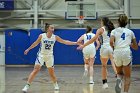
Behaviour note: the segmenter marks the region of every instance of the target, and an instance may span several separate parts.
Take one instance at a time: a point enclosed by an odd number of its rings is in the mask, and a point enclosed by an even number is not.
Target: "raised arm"
[[[84,40],[84,35],[82,35],[77,41],[78,44],[82,44],[82,40]]]
[[[83,47],[84,47],[96,41],[97,38],[98,40],[99,34],[100,36],[103,32],[103,28],[99,28],[101,29],[98,29],[95,36],[83,45]]]
[[[96,50],[98,50],[100,46],[100,43],[98,37],[96,40],[97,47],[96,45]]]
[[[56,36],[56,41],[57,41],[64,44],[69,45],[77,45],[77,42],[73,42],[68,40],[65,40],[61,38],[58,36]]]
[[[27,48],[24,52],[24,54],[27,55],[29,51],[38,45],[41,41],[42,36],[40,34],[38,38],[28,49]]]

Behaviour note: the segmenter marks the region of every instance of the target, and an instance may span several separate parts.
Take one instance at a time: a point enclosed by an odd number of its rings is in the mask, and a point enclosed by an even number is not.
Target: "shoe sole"
[[[22,90],[23,93],[27,93],[27,91],[24,91]]]
[[[117,78],[116,83],[115,89],[116,93],[121,93],[121,87],[120,89],[119,84],[122,82],[120,81],[122,80],[118,79]]]

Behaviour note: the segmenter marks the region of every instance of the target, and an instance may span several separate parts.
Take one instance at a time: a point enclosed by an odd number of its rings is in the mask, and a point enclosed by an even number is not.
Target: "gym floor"
[[[88,78],[86,77],[82,78],[84,70],[83,66],[67,66],[63,65],[65,66],[55,66],[55,70],[57,78],[58,78],[58,82],[60,89],[59,91],[54,91],[52,82],[51,81],[47,72],[47,70],[44,66],[36,77],[32,83],[28,93],[115,93],[114,89],[115,85],[115,76],[111,66],[108,66],[108,82],[109,88],[107,89],[102,89],[101,69],[101,66],[94,66],[94,80],[95,84],[94,85],[90,84],[88,84]],[[0,93],[22,93],[22,89],[26,83],[28,76],[33,69],[33,66],[27,67],[6,67],[0,66]],[[139,70],[140,72],[140,67],[137,66],[132,68],[132,79],[130,88],[129,93],[140,93],[139,91],[140,89],[140,75]]]

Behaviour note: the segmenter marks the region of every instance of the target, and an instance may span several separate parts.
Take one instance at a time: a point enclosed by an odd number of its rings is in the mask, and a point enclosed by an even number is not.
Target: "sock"
[[[84,66],[85,70],[88,70],[87,67],[88,69],[88,65],[86,63]]]
[[[30,87],[30,83],[27,83],[26,86]]]
[[[56,81],[54,84],[54,87],[59,85],[58,84]]]
[[[90,81],[93,81],[93,77],[90,77]]]
[[[103,84],[107,83],[107,79],[103,79],[105,80],[102,80]]]

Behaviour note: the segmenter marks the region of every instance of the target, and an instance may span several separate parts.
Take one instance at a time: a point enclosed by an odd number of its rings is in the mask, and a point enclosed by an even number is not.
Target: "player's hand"
[[[29,51],[29,49],[27,49],[24,51],[24,55],[27,55]]]
[[[79,45],[77,48],[77,50],[82,50],[84,47],[84,45]]]
[[[98,48],[100,47],[96,47],[96,50],[100,49]]]
[[[76,42],[76,44],[80,46],[81,45],[83,44],[80,42]]]

